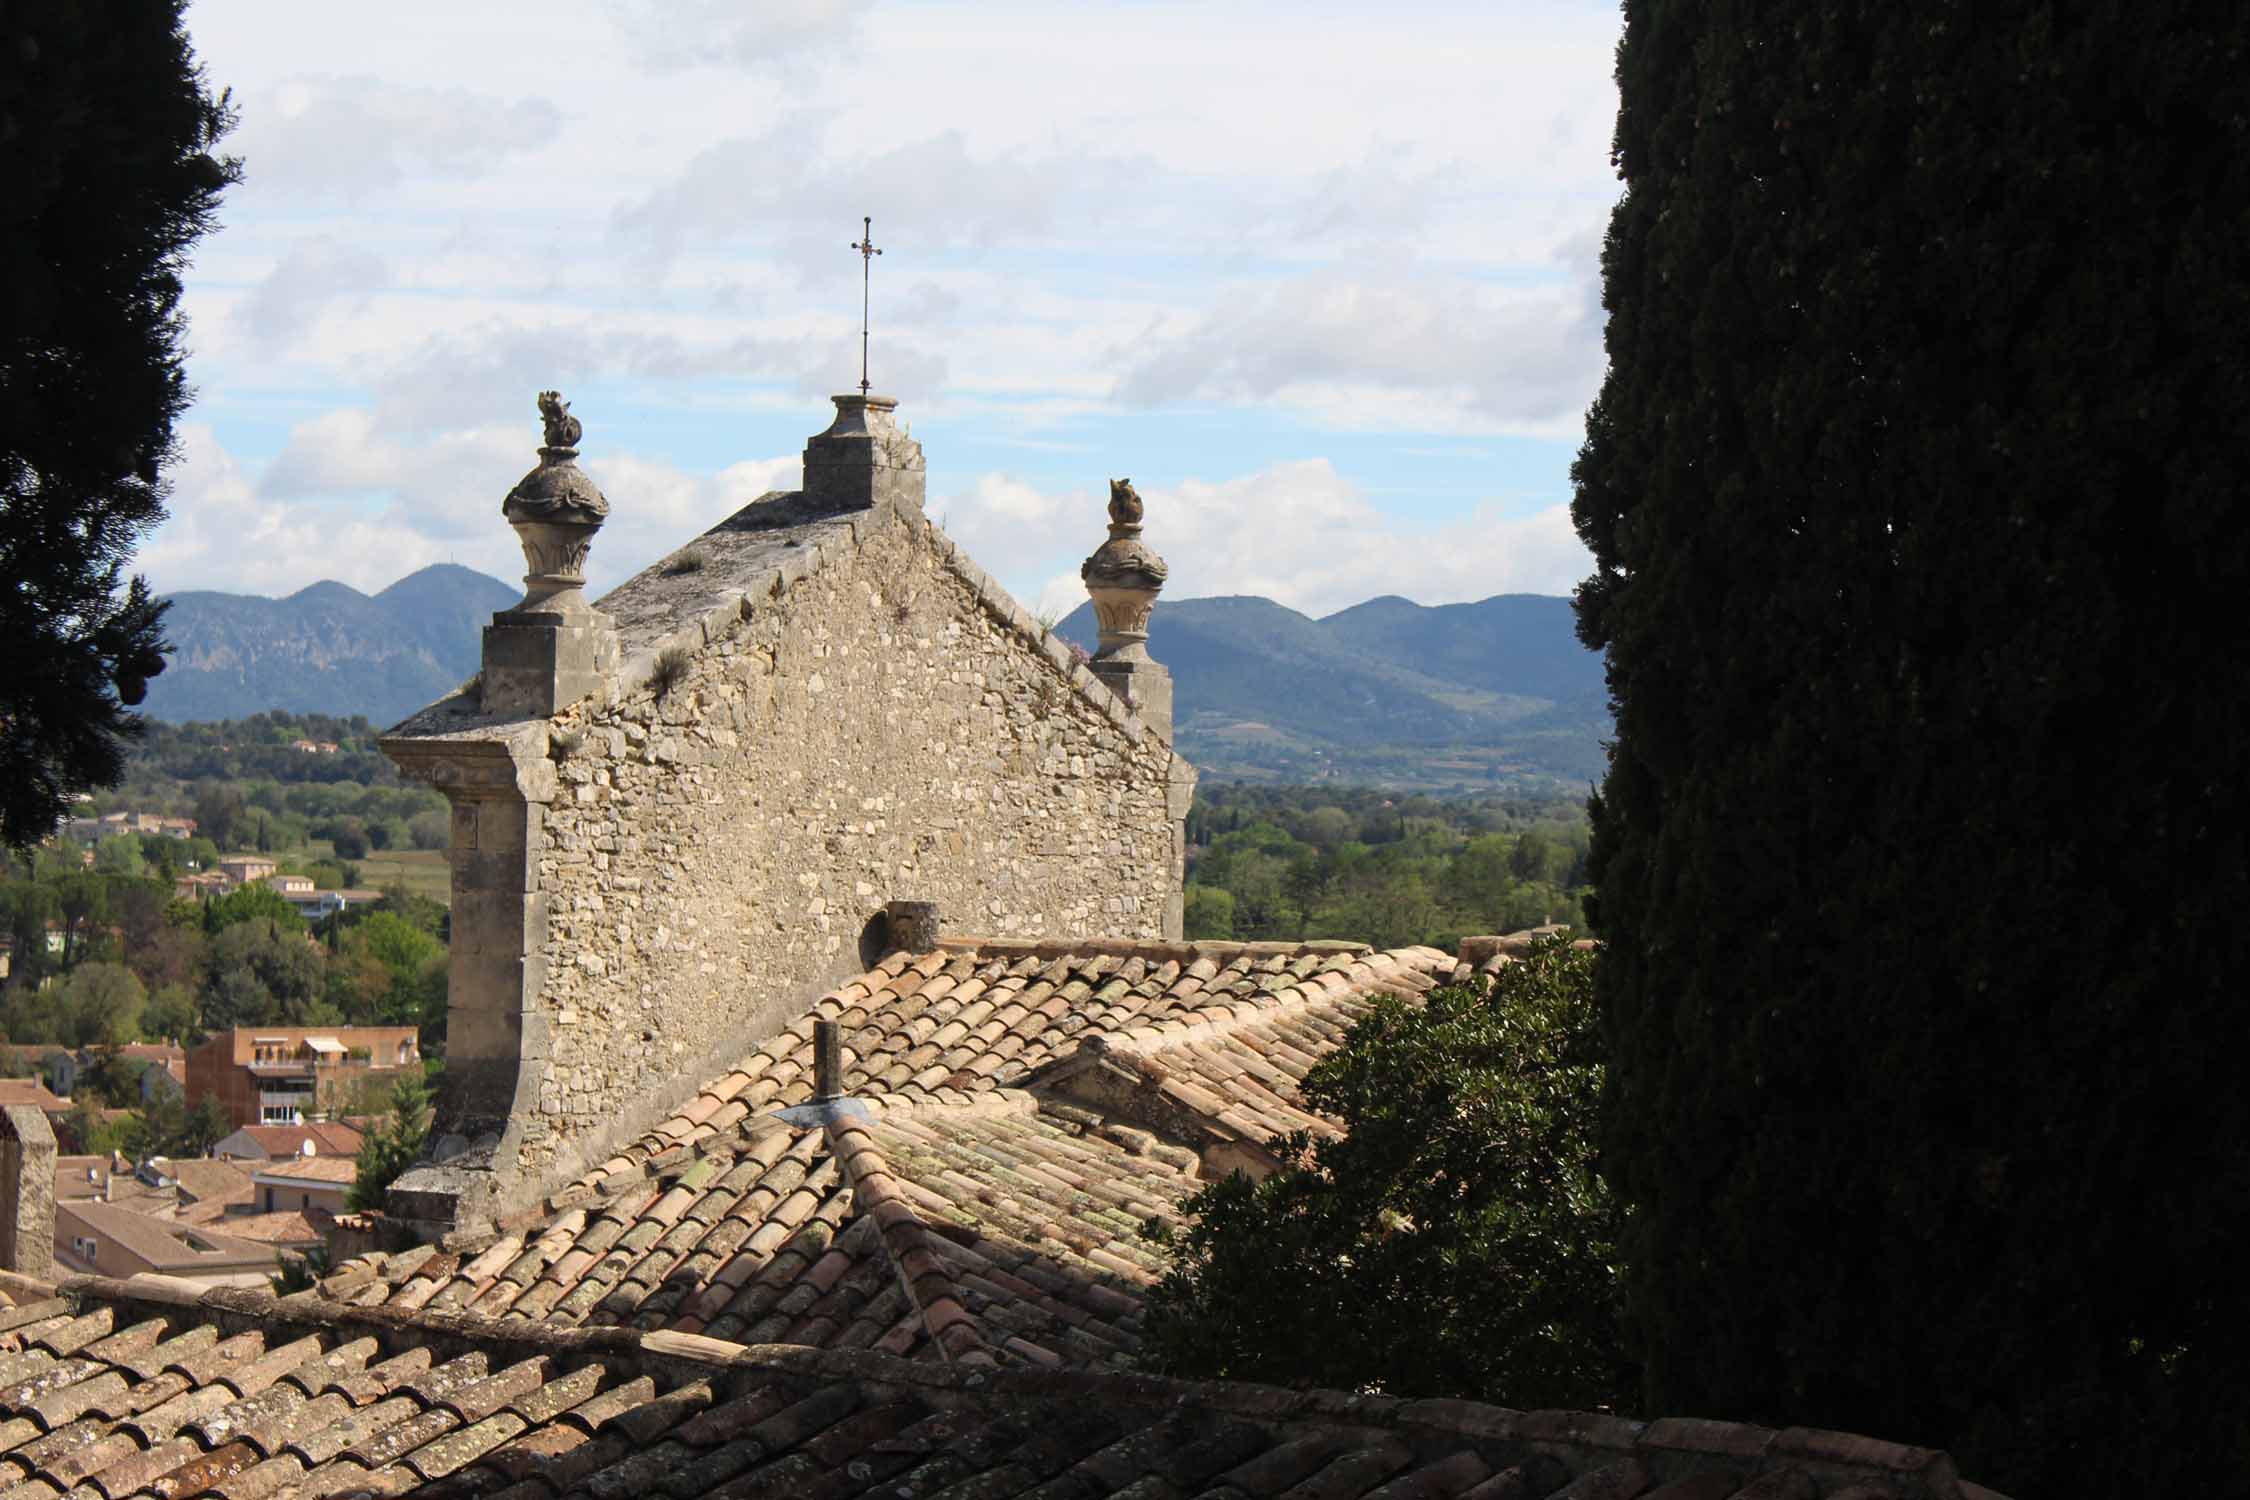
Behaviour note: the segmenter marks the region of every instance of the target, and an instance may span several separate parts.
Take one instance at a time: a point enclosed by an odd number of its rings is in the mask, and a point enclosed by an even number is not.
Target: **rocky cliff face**
[[[477,670],[481,628],[494,611],[513,603],[519,591],[470,568],[433,564],[371,597],[339,583],[321,582],[282,599],[208,592],[175,594],[165,625],[173,650],[164,673],[152,681],[145,711],[160,719],[179,721],[239,717],[271,709],[364,715],[379,724],[394,721],[444,693]]]

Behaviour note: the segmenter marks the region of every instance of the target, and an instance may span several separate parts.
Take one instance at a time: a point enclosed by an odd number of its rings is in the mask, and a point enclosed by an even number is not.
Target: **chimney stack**
[[[853,393],[832,397],[838,412],[830,428],[808,440],[803,457],[802,499],[807,506],[829,514],[888,506],[902,514],[919,515],[924,510],[926,467],[920,445],[895,426],[896,397]]]
[[[0,1110],[0,1269],[42,1279],[53,1277],[54,1268],[56,1139],[42,1111],[31,1105],[10,1105]]]
[[[814,1103],[825,1103],[842,1095],[842,1071],[840,1029],[838,1022],[832,1019],[817,1019],[814,1024]]]

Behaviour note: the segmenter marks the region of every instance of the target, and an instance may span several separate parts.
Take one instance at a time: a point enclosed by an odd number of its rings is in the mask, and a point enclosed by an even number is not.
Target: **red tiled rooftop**
[[[676,1333],[486,1322],[195,1287],[167,1277],[41,1283],[0,1273],[0,1484],[28,1497],[153,1495],[248,1500],[315,1495],[557,1497],[945,1495],[1115,1497],[1522,1497],[1526,1500],[1767,1500],[1996,1500],[1958,1477],[1944,1454],[1840,1434],[1693,1421],[1641,1423],[1614,1417],[1033,1367],[1008,1369],[907,1360],[869,1351],[742,1344]]]
[[[1349,945],[1053,945],[957,942],[913,960],[899,955],[836,990],[662,1124],[471,1255],[417,1251],[355,1263],[322,1285],[337,1300],[581,1325],[625,1324],[763,1341],[814,1342],[1016,1362],[1110,1365],[1127,1361],[1138,1342],[1143,1295],[1163,1267],[1144,1232],[1151,1221],[1177,1224],[1180,1203],[1200,1186],[1198,1149],[1212,1140],[1254,1139],[1316,1118],[1293,1109],[1295,1082],[1380,992],[1420,994],[1453,960],[1430,949],[1377,954]],[[1146,1123],[1101,1112],[1101,1098],[1015,1085],[1071,1076],[1077,1058],[1187,1043],[1219,1078],[1221,1056],[1273,1092],[1175,1122],[1198,1096],[1172,1100]],[[810,1099],[812,1021],[838,1020],[859,1117],[787,1122],[775,1113]]]

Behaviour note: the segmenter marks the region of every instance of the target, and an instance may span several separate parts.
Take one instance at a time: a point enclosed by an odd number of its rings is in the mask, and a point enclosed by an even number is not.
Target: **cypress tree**
[[[2220,1493],[2250,1471],[2250,1339],[2240,1226],[2250,1222],[2246,862],[2245,527],[2239,515],[2250,458],[2250,11],[2191,0],[2081,4],[1626,0],[1615,157],[1625,186],[1604,253],[1610,367],[1575,472],[1575,519],[1597,562],[1578,599],[1582,638],[1606,652],[1617,737],[1595,805],[1594,918],[1608,946],[1598,981],[1608,1048],[1603,1164],[1623,1202],[1630,1319],[1652,1411],[1823,1425],[1950,1448],[1967,1476],[2026,1494]]]
[[[188,249],[210,225],[221,190],[239,175],[238,164],[212,151],[233,120],[226,99],[205,89],[181,22],[182,0],[71,0],[67,3],[0,5],[0,383],[0,747],[0,843],[19,847],[46,836],[79,790],[116,782],[123,768],[120,741],[140,724],[130,711],[163,665],[162,610],[142,579],[123,576],[132,549],[164,518],[162,468],[172,451],[173,424],[187,403],[179,304]]]

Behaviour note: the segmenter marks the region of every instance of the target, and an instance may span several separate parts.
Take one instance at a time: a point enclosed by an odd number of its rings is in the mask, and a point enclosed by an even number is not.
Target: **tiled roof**
[[[301,1183],[330,1187],[350,1184],[357,1179],[357,1162],[354,1156],[285,1157],[254,1167],[254,1182]]]
[[[256,1145],[270,1159],[296,1157],[305,1141],[310,1140],[319,1155],[356,1156],[364,1137],[361,1131],[347,1124],[331,1120],[290,1125],[252,1125],[238,1128],[219,1144],[224,1147],[238,1138]]]
[[[255,1241],[264,1245],[293,1248],[307,1248],[325,1243],[325,1224],[334,1218],[320,1210],[295,1210],[247,1213],[230,1213],[225,1204],[209,1203],[186,1207],[172,1216],[172,1221],[215,1229],[235,1238]]]
[[[1144,1227],[1179,1222],[1179,1204],[1200,1186],[1198,1154],[1080,1101],[1038,1096],[1015,1085],[1066,1073],[1082,1049],[1187,1043],[1253,1058],[1283,1126],[1295,1083],[1378,992],[1421,993],[1453,960],[1431,949],[1373,953],[1352,945],[1053,945],[961,941],[911,960],[901,954],[842,986],[663,1124],[482,1247],[363,1258],[323,1283],[322,1294],[340,1300],[578,1325],[628,1324],[746,1340],[875,1347],[907,1355],[1072,1365],[1118,1365],[1137,1347],[1143,1295],[1163,1268]],[[811,1022],[823,1017],[841,1024],[846,1086],[864,1096],[822,1118],[778,1118],[812,1095]],[[1252,1115],[1232,1106],[1169,1136],[1190,1145],[1257,1132]]]
[[[1452,957],[1424,947],[1374,954],[1357,945],[1056,943],[953,939],[920,956],[897,954],[827,995],[655,1129],[586,1176],[585,1185],[638,1174],[653,1160],[717,1137],[755,1114],[805,1102],[813,1092],[811,1040],[816,1019],[836,1020],[842,1031],[845,1094],[943,1102],[1010,1085],[1072,1053],[1086,1036],[1237,1020],[1322,993],[1419,992],[1453,967]]]
[[[26,1497],[151,1495],[256,1500],[350,1494],[545,1500],[567,1497],[930,1496],[1211,1497],[1562,1497],[1619,1500],[1992,1500],[1990,1493],[1960,1482],[1944,1454],[1831,1433],[1688,1421],[1644,1424],[1596,1414],[1515,1411],[1458,1401],[1416,1401],[1083,1371],[953,1367],[867,1352],[736,1344],[678,1333],[500,1324],[196,1288],[169,1278],[72,1278],[55,1286],[0,1275],[0,1487]]]
[[[248,1204],[255,1196],[251,1171],[231,1161],[203,1158],[199,1159],[175,1159],[167,1165],[166,1171],[178,1184],[184,1196],[191,1197],[197,1204]]]
[[[268,1245],[238,1237],[214,1226],[158,1217],[126,1205],[87,1200],[58,1204],[56,1214],[58,1241],[83,1235],[109,1240],[150,1266],[189,1275],[220,1274],[246,1269],[259,1271],[272,1268],[274,1250]]]

